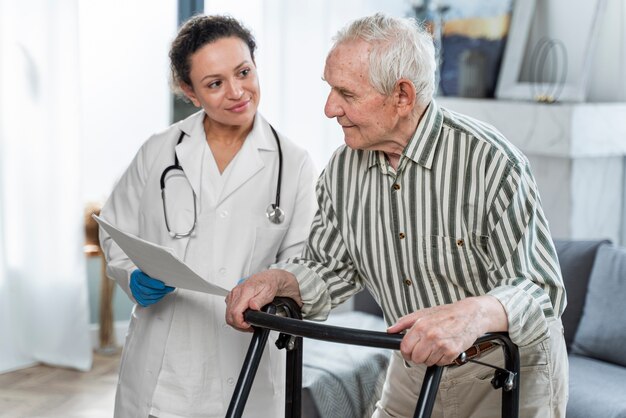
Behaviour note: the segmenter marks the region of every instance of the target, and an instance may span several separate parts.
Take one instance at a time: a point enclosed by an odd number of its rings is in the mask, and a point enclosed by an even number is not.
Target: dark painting
[[[445,3],[446,9],[441,15],[442,26],[441,35],[439,86],[439,94],[446,96],[475,97],[494,97],[496,85],[510,23],[512,0],[454,0]],[[440,6],[445,5],[441,1]]]

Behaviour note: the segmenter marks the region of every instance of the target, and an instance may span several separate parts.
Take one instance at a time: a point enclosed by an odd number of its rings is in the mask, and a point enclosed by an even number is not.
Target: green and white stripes
[[[367,286],[382,307],[389,325],[400,317],[418,309],[457,301],[468,296],[491,294],[500,300],[507,311],[511,338],[519,345],[527,345],[546,335],[548,319],[560,317],[566,303],[559,267],[546,220],[541,209],[539,195],[526,158],[493,128],[479,121],[439,108],[433,100],[421,121],[414,136],[404,152],[396,173],[388,164],[382,152],[357,151],[344,146],[338,149],[317,182],[318,209],[304,255],[276,266],[293,272],[299,281],[304,302],[303,312],[309,319],[324,319],[332,308]]]

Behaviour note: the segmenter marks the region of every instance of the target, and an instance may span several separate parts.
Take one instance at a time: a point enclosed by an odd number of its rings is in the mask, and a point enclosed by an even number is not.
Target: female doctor
[[[230,289],[242,278],[265,268],[272,263],[299,254],[307,237],[315,206],[314,189],[315,173],[311,159],[306,152],[281,135],[257,112],[260,92],[254,56],[255,42],[249,31],[233,18],[221,16],[194,16],[182,26],[169,52],[174,83],[200,111],[148,139],[138,152],[101,211],[102,217],[119,228],[147,240],[173,249],[193,270],[217,285]],[[107,272],[136,303],[124,346],[115,406],[115,417],[224,417],[252,335],[234,331],[224,323],[224,298],[179,288],[174,289],[140,271],[102,230],[101,243],[107,258]],[[284,353],[273,347],[274,335],[268,343],[249,398],[244,417],[284,417]]]

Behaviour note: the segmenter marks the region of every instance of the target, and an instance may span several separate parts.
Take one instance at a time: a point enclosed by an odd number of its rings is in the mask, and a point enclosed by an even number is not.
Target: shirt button
[[[227,210],[223,210],[220,214],[220,217],[224,218],[228,217],[229,213]]]
[[[400,189],[400,185],[396,183],[394,184],[392,185],[394,186],[392,186],[394,190],[398,190]]]
[[[461,247],[462,246],[464,245],[464,240],[462,239],[458,239],[456,243],[457,245]]]
[[[405,234],[401,232],[400,234],[399,232],[399,237],[400,239],[404,239],[406,236]]]
[[[404,282],[406,286],[410,286],[412,285],[412,281],[409,279],[405,279]]]
[[[233,386],[235,382],[233,378],[232,377],[227,379],[227,383],[232,386],[232,384]]]
[[[219,274],[223,276],[224,274],[225,276],[226,270],[225,268],[224,268],[220,268],[219,270]]]

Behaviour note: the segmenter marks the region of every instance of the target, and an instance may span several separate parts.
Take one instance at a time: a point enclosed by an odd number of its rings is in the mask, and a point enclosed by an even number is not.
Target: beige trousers
[[[521,370],[520,377],[520,418],[564,418],[568,395],[568,362],[561,320],[556,320],[549,325],[550,336],[538,343],[520,349]],[[501,418],[501,389],[495,390],[490,383],[494,373],[494,369],[471,363],[465,365],[448,367],[444,370],[435,403],[432,418]],[[392,356],[382,394],[372,418],[388,418],[413,417],[423,377],[426,369],[425,365],[413,365],[407,367],[400,353],[396,351]],[[494,349],[480,357],[480,361],[503,368],[504,361],[501,349]]]

